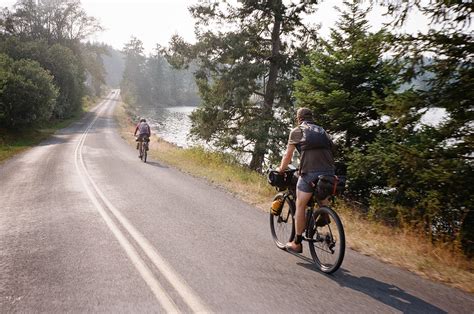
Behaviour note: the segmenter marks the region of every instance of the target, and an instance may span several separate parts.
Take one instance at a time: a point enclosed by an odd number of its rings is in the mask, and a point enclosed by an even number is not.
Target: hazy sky
[[[191,0],[82,0],[82,5],[89,15],[98,18],[105,30],[90,39],[107,43],[118,49],[122,49],[132,35],[142,40],[147,53],[151,52],[157,43],[163,46],[167,45],[171,36],[177,33],[189,41],[194,41],[194,21],[186,8],[197,1]],[[318,11],[310,20],[323,24],[321,31],[323,35],[328,34],[328,29],[333,26],[338,17],[333,7],[342,3],[342,0],[327,0],[322,2]],[[385,20],[381,15],[383,11],[379,8],[370,12],[369,19],[375,31],[379,28]],[[407,30],[426,30],[427,20],[419,17],[412,19]],[[0,0],[0,7],[12,6],[17,0]]]

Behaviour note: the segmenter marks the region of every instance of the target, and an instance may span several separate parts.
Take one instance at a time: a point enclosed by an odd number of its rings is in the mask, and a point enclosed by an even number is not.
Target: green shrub
[[[53,77],[35,61],[24,59],[19,61],[15,61],[6,55],[0,53],[0,121],[3,126],[12,127],[30,124],[48,120],[51,116],[55,107],[58,94],[58,90],[53,83]]]

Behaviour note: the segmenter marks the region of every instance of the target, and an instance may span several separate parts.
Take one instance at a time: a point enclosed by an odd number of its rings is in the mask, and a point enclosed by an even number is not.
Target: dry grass
[[[337,209],[341,216],[347,236],[348,246],[363,254],[376,257],[380,260],[406,269],[427,278],[445,283],[469,292],[474,293],[474,264],[459,251],[453,250],[450,245],[434,244],[422,234],[417,234],[416,231],[390,227],[368,220],[346,206],[340,205]]]
[[[343,204],[338,204],[336,210],[340,213],[346,233],[347,244],[351,248],[363,254],[375,257],[383,261],[406,269],[427,278],[445,283],[469,292],[474,293],[474,269],[472,261],[467,260],[460,252],[455,252],[446,245],[434,245],[425,237],[414,232],[390,227],[368,220],[360,215],[353,209]],[[243,167],[231,162],[223,155],[207,152],[200,148],[182,149],[169,143],[162,141],[155,137],[151,141],[150,151],[152,158],[163,162],[195,176],[206,178],[211,183],[225,188],[243,200],[267,212],[275,191],[267,183],[264,177]],[[129,117],[134,114],[122,105],[117,111],[117,116],[122,128],[122,136],[134,145],[133,136],[134,125]]]

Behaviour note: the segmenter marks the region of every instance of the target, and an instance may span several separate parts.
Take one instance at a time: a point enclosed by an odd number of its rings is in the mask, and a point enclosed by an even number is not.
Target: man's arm
[[[281,173],[283,173],[291,162],[293,156],[294,150],[295,152],[296,145],[292,144],[288,144],[286,152],[281,161],[280,165],[281,166],[276,169]]]
[[[136,134],[139,128],[139,124],[137,124],[134,134],[135,137],[136,135]]]

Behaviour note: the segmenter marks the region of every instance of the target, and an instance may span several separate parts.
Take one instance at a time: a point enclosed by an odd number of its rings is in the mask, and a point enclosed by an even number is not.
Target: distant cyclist
[[[141,149],[140,149],[143,142],[144,141],[149,141],[149,137],[151,136],[151,131],[146,119],[142,118],[138,124],[137,125],[134,134],[135,137],[138,134],[136,138],[137,144],[137,148],[141,154]],[[143,157],[140,154],[139,158]]]

